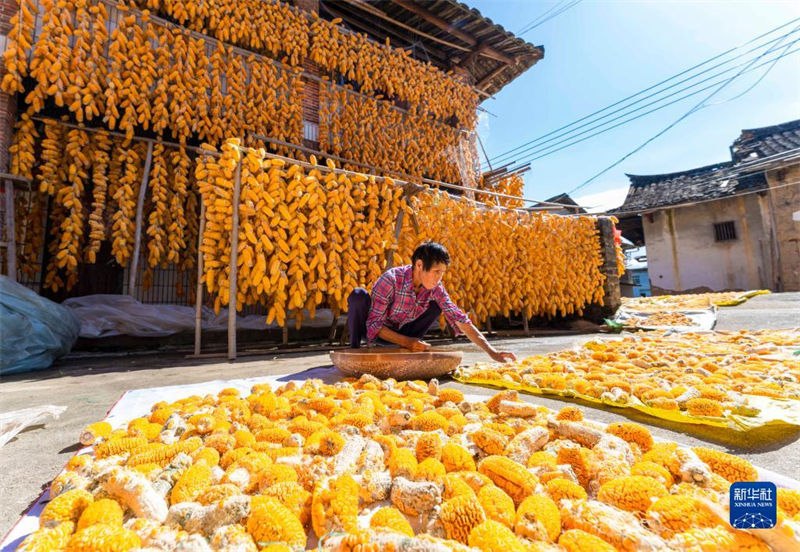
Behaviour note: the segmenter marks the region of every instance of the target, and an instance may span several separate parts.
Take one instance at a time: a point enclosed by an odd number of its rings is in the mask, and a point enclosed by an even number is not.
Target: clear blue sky
[[[482,105],[495,116],[480,116],[479,132],[490,158],[598,110],[800,16],[800,2],[778,1],[599,1],[585,0],[522,36],[528,42],[545,47],[545,58]],[[781,59],[756,87],[738,99],[701,109],[624,162],[573,195],[587,205],[611,207],[621,204],[628,182],[624,174],[658,174],[686,170],[729,159],[729,147],[742,129],[767,126],[800,118],[800,51]],[[571,190],[673,122],[712,92],[714,88],[576,145],[533,162],[531,171],[526,174],[525,197],[543,199]],[[515,34],[559,2],[525,0],[461,0]],[[709,101],[710,105],[728,100],[742,93],[764,74],[769,65],[739,77]],[[800,39],[800,30],[785,40],[773,55],[779,55],[791,41]],[[750,46],[800,27],[800,21]],[[742,58],[738,64],[760,55],[766,48]],[[706,84],[735,75],[735,70]],[[789,49],[800,48],[800,41]]]

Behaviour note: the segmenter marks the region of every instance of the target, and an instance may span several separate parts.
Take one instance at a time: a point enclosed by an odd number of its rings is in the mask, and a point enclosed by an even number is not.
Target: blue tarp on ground
[[[0,375],[4,375],[44,369],[52,365],[54,360],[68,353],[78,338],[80,326],[78,321],[69,309],[45,298],[0,274]]]

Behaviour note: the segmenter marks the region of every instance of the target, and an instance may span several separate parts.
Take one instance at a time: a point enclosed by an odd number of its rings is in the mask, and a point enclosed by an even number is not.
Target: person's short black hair
[[[446,248],[440,243],[432,241],[426,241],[419,245],[415,250],[412,256],[412,266],[417,260],[421,260],[425,271],[431,270],[434,264],[441,263],[448,265],[450,264],[450,257]]]

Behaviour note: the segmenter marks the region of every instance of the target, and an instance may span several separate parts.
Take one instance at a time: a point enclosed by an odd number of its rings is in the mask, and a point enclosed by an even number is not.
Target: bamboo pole
[[[235,175],[232,205],[233,209],[230,260],[229,298],[228,307],[228,360],[235,360],[237,353],[236,329],[237,285],[238,238],[239,230],[239,204],[241,181],[241,158],[237,165]]]
[[[153,141],[149,141],[148,145],[143,177],[140,185],[135,222],[136,226],[135,233],[133,255],[130,267],[128,293],[130,296],[135,297],[135,292],[136,278],[140,253],[144,203],[152,159],[153,145]]]
[[[196,290],[195,313],[195,329],[194,356],[199,356],[201,351],[202,317],[203,281],[203,255],[201,249],[203,236],[205,225],[205,215],[206,207],[201,198],[201,206],[198,239],[197,262],[197,277]]]

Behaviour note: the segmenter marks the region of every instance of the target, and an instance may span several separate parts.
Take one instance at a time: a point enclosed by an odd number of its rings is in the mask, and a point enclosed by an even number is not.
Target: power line
[[[607,132],[650,114],[670,106],[708,90],[725,81],[727,79],[720,79],[704,87],[681,96],[669,102],[658,105],[649,110],[634,116],[628,116],[667,99],[693,87],[690,86],[663,98],[649,103],[609,121],[595,125],[580,133],[569,135],[553,144],[545,147],[536,147],[524,156],[513,159],[512,163],[532,162],[548,156]],[[751,72],[771,63],[774,65],[777,61],[799,51],[799,47],[788,52],[780,54],[773,58],[746,70],[742,74]],[[799,38],[790,44],[800,42]]]
[[[723,63],[713,67],[702,73],[679,81],[655,93],[600,116],[589,120],[580,125],[574,126],[580,121],[567,125],[574,127],[559,133],[553,131],[528,143],[529,145],[516,152],[515,159],[537,154],[548,143],[564,138],[568,140],[600,127],[610,124],[622,118],[670,98],[676,95],[696,87],[715,78],[747,65],[750,60],[746,60],[739,64],[717,72],[701,80],[696,81],[674,92],[658,98],[635,109],[630,109],[638,104],[659,95],[688,81],[693,80],[714,69],[729,62]],[[492,158],[492,163],[499,163],[503,158],[508,159],[510,155],[503,155]],[[577,131],[593,124],[587,131],[575,134]],[[774,48],[770,48],[767,53],[773,52]],[[703,88],[693,94],[695,94],[708,88]],[[790,46],[799,41],[795,39]],[[601,123],[599,122],[610,118],[612,119]],[[684,98],[693,95],[688,93]],[[671,102],[661,107],[675,103]],[[546,146],[545,150],[553,146]],[[589,119],[585,116],[582,120]],[[746,52],[751,54],[753,50]],[[563,143],[563,139],[557,143]]]
[[[543,17],[562,3],[561,1],[555,6],[540,16],[517,33],[518,37],[538,27],[568,10],[581,2],[583,0],[575,0],[565,6],[548,17]]]
[[[580,189],[586,186],[642,149],[667,132],[694,113],[705,107],[706,102],[726,87],[743,73],[747,69],[768,52],[764,52],[756,59],[750,62],[748,66],[729,79],[702,100],[683,115],[630,152],[596,174],[567,193],[571,194]],[[800,26],[794,29],[800,29]]]
[[[495,156],[491,160],[495,162],[546,138],[563,130],[567,129],[617,106],[662,86],[695,70],[745,47],[798,21],[800,17],[795,19],[759,35],[740,45],[727,50],[640,91],[626,97],[612,104],[587,115],[573,122],[560,127],[544,135]],[[682,80],[679,84],[698,77],[709,71],[737,60],[743,56],[758,50],[763,47],[781,39],[783,37],[778,37],[752,48],[743,54],[713,66],[695,75]],[[649,97],[676,86],[673,85],[659,92],[655,92]],[[630,105],[634,105],[648,98],[643,98]]]
[[[526,31],[530,25],[533,25],[540,21],[541,19],[563,4],[569,0],[560,0],[557,3],[543,13],[538,16],[532,21],[526,24],[522,27],[520,29],[515,35],[520,35],[521,33]]]

